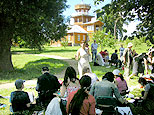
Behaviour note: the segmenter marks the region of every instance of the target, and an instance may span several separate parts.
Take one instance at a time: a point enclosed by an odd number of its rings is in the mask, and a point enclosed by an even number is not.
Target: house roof
[[[89,33],[81,27],[77,25],[73,25],[70,30],[67,30],[67,33],[87,33],[85,34]]]

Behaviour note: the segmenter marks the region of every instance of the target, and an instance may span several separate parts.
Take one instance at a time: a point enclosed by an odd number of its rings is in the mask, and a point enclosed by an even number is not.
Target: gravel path
[[[38,54],[34,54],[37,56],[47,57],[57,59],[62,60],[68,63],[70,67],[71,65],[76,71],[77,72],[78,72],[77,67],[77,61],[73,59],[70,59],[63,57],[52,55],[48,55]],[[7,89],[12,87],[16,87],[14,85],[14,81],[13,83],[0,84],[0,88],[4,88]],[[32,80],[26,80],[25,84],[24,82],[25,86],[25,87],[31,85],[36,85],[37,81],[36,79]],[[64,76],[65,71],[64,69],[61,73],[55,74],[58,78],[63,78]]]

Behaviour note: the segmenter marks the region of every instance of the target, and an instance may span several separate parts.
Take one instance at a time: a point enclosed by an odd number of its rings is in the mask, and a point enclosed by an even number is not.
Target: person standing
[[[130,73],[130,71],[132,64],[133,58],[133,54],[131,49],[133,45],[130,41],[130,43],[128,43],[127,49],[126,47],[123,54],[123,58],[124,70],[124,77],[128,77]]]
[[[77,55],[75,55],[75,59],[78,60],[80,57],[80,60],[78,62],[78,68],[80,79],[82,77],[83,73],[82,72],[84,67],[89,67],[91,72],[91,68],[89,62],[89,55],[85,50],[85,43],[83,40],[81,43],[81,47],[79,50],[78,48]]]
[[[98,45],[96,42],[96,40],[94,40],[94,44],[93,42],[91,46],[92,57],[92,61],[96,62],[97,55],[97,51]],[[94,57],[95,55],[95,59]]]
[[[123,55],[123,54],[125,47],[124,49],[122,44],[120,48],[119,47],[120,55],[120,59]]]

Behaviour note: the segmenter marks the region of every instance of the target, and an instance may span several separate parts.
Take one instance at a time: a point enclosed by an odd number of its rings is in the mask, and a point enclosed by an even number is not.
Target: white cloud
[[[127,36],[131,36],[131,32],[132,33],[136,30],[136,26],[141,22],[138,21],[132,21],[128,24],[130,25],[123,25],[123,28],[127,30],[127,33],[122,34],[125,36],[126,34]]]

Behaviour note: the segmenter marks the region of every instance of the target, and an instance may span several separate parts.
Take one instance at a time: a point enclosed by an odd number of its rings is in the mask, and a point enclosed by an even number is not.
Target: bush
[[[68,41],[65,37],[61,42],[61,45],[65,48],[67,45],[68,47]]]

